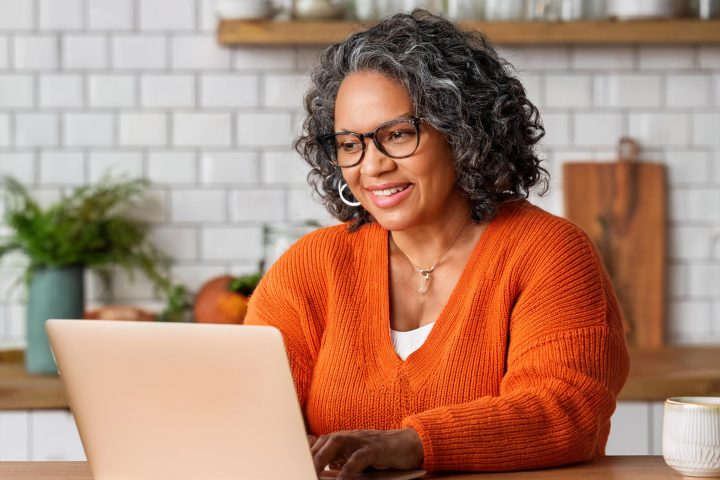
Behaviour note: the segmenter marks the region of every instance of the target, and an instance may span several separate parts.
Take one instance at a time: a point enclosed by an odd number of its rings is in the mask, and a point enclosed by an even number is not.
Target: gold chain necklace
[[[418,267],[397,244],[393,239],[393,241],[398,249],[410,263],[417,272],[421,275],[422,279],[418,291],[422,296],[428,292],[432,274],[435,268],[442,260],[455,243],[466,226],[470,222],[464,222],[456,233],[453,239],[434,264],[427,268]]]

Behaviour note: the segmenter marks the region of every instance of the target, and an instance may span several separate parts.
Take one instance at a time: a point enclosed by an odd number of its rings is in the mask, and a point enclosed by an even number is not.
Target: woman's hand
[[[337,480],[348,480],[353,473],[358,473],[369,467],[380,469],[417,469],[422,465],[424,456],[422,442],[416,431],[410,427],[402,430],[391,430],[387,431],[369,430],[341,431],[321,436],[315,440],[309,437],[314,462],[318,475],[328,465],[334,468],[340,468]]]

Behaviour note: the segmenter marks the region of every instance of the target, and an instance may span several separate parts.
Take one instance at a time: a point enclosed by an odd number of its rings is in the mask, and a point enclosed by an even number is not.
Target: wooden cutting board
[[[565,216],[588,233],[597,246],[612,280],[624,315],[628,344],[640,347],[658,347],[664,344],[665,291],[666,271],[666,173],[663,165],[637,161],[637,143],[624,137],[620,142],[619,159],[615,162],[573,162],[564,164],[563,180]]]

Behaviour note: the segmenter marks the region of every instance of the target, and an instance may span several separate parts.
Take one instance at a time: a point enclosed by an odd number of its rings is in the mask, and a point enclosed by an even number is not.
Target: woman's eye
[[[340,145],[340,149],[346,152],[355,152],[359,150],[361,145],[357,142],[344,142]]]
[[[390,133],[389,138],[391,140],[396,141],[405,140],[410,138],[414,135],[414,131],[404,130],[395,130]]]

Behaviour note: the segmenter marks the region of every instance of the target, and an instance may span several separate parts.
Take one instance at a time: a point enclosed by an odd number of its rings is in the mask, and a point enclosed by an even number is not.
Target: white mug
[[[685,476],[704,477],[720,477],[720,397],[674,397],[666,400],[664,411],[662,445],[663,456],[667,464]]]

